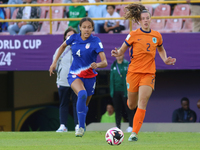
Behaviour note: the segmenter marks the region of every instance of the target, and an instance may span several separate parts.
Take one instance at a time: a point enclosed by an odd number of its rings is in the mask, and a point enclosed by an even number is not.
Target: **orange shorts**
[[[154,91],[155,79],[155,74],[147,73],[138,73],[128,72],[127,75],[126,79],[127,85],[127,90],[130,92],[138,92],[139,88],[139,86],[146,85],[150,86]]]

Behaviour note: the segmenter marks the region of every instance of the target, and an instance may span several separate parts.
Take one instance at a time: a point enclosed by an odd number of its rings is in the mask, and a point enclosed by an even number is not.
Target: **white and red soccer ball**
[[[118,129],[120,128],[114,127],[112,128],[111,128],[108,130],[107,131],[105,135],[105,138],[108,144],[113,145],[120,145],[124,139],[124,135],[122,131],[123,130]]]

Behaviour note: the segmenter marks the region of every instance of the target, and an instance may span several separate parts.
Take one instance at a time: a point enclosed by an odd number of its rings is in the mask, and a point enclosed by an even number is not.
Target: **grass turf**
[[[106,143],[105,138],[105,132],[99,132],[95,131],[91,132],[87,130],[85,134],[82,138],[80,137],[75,137],[74,132],[61,133],[51,132],[0,132],[0,150],[113,150],[111,149],[120,150],[151,150],[195,150],[200,149],[200,133],[172,132],[164,133],[166,132],[140,132],[138,136],[139,140],[136,142],[128,142],[128,138],[131,133],[124,133],[125,138],[121,145],[117,146],[111,146]]]

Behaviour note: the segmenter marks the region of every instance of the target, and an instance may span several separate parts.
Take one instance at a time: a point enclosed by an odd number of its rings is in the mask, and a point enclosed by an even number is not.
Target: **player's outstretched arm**
[[[128,48],[127,44],[124,42],[121,47],[120,49],[115,48],[115,50],[111,50],[111,56],[115,57],[119,57],[119,56],[123,55]]]
[[[101,61],[102,62],[97,63],[93,62],[91,65],[92,68],[94,69],[99,68],[103,68],[107,66],[108,64],[107,65],[107,60],[104,52],[100,52],[99,54]]]
[[[54,60],[49,69],[50,76],[53,74],[55,73],[53,72],[56,68],[57,61],[65,49],[67,45],[66,42],[67,41],[64,41],[61,46],[60,46],[57,54]]]
[[[159,47],[157,47],[157,49],[161,58],[165,64],[170,65],[174,65],[176,61],[176,58],[168,57],[167,56],[166,52],[163,46],[163,45]]]

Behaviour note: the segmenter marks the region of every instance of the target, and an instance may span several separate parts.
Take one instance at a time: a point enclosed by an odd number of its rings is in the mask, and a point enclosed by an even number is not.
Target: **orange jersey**
[[[131,62],[129,65],[128,71],[130,72],[143,73],[155,73],[156,71],[155,62],[154,58],[155,58],[156,51],[156,47],[158,46],[162,46],[162,37],[160,33],[156,31],[152,30],[149,32],[144,31],[140,28],[136,30],[130,32],[128,36],[126,37],[125,42],[129,47],[130,45],[129,54],[131,58]]]

